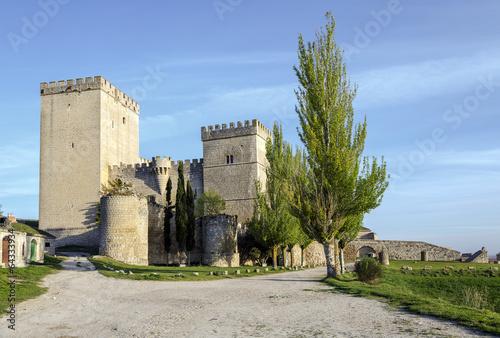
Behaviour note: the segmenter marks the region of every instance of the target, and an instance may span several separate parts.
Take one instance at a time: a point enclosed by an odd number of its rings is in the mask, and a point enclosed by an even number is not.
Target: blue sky
[[[365,217],[365,225],[378,234],[380,239],[419,240],[453,248],[462,252],[477,251],[484,245],[491,255],[500,251],[500,40],[499,3],[492,1],[473,2],[467,1],[261,1],[257,0],[161,1],[102,1],[43,0],[3,2],[0,19],[0,61],[2,65],[0,112],[0,203],[3,211],[25,218],[38,218],[39,133],[40,113],[39,83],[101,75],[141,104],[141,157],[170,156],[175,160],[202,157],[200,127],[257,118],[270,128],[275,120],[282,123],[286,139],[299,145],[296,129],[299,121],[294,110],[297,81],[292,68],[297,62],[297,39],[300,32],[307,41],[313,39],[315,30],[325,24],[325,11],[332,11],[337,23],[336,41],[344,48],[349,77],[358,85],[358,95],[354,102],[357,120],[367,117],[368,129],[365,151],[368,156],[384,157],[391,175],[390,186],[380,207]]]

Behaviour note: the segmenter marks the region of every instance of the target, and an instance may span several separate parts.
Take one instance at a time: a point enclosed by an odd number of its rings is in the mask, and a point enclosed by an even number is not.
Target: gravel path
[[[0,337],[213,337],[244,337],[248,336],[267,337],[281,336],[290,337],[402,337],[428,334],[450,337],[473,337],[479,334],[449,322],[405,313],[380,302],[331,292],[331,288],[318,281],[325,273],[325,269],[321,268],[248,278],[228,279],[205,282],[165,282],[124,280],[104,277],[96,271],[87,271],[93,267],[84,257],[70,259],[65,265],[67,269],[45,278],[44,283],[50,290],[40,297],[17,305],[16,331],[8,330],[4,316],[0,330]]]

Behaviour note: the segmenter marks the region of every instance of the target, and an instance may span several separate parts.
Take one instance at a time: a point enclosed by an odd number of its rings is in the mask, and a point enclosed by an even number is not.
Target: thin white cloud
[[[141,131],[141,141],[150,141],[178,135],[192,131],[199,133],[200,126],[234,122],[242,118],[246,119],[259,118],[264,124],[270,128],[275,120],[285,124],[296,118],[292,103],[294,99],[293,86],[288,86],[244,88],[233,90],[225,88],[214,88],[203,94],[204,103],[188,110],[174,112],[167,114],[143,117],[140,125]],[[268,117],[263,120],[263,112],[267,112]],[[212,119],[217,115],[217,120]]]
[[[20,168],[24,168],[28,171],[32,168],[38,168],[38,163],[39,151],[38,146],[31,144],[25,145],[27,144],[18,145],[20,144],[5,144],[0,149],[0,176],[2,176],[11,173],[18,173],[13,171],[13,169]]]
[[[500,67],[499,50],[481,52],[469,57],[451,58],[436,60],[431,60],[410,64],[406,64],[377,69],[352,75],[351,79],[359,85],[356,106],[360,108],[389,105],[390,106],[396,103],[411,102],[428,97],[454,93],[462,91],[473,91],[481,76],[486,77],[491,75],[495,81],[500,81]]]

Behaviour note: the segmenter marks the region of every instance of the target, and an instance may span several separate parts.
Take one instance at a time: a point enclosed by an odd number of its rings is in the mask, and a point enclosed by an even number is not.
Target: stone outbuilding
[[[16,267],[25,267],[32,262],[43,262],[47,240],[54,240],[54,237],[49,234],[45,234],[37,233],[37,231],[26,225],[17,223],[11,223],[8,217],[0,216],[0,239],[1,243],[0,250],[0,254],[2,258],[1,263],[1,267],[8,267],[13,264]]]

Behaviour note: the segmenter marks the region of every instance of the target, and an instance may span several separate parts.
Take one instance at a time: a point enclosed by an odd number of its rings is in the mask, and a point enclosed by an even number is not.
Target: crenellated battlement
[[[201,127],[201,137],[202,141],[242,136],[251,135],[258,135],[265,139],[272,137],[272,133],[259,121],[257,119],[253,119],[250,125],[250,120],[245,120],[244,123],[237,121],[236,126],[234,122],[230,123],[228,128],[226,123],[221,125],[217,124],[215,126]]]
[[[192,171],[197,170],[202,170],[203,168],[203,159],[193,159],[191,160],[187,159],[183,161],[181,160],[176,161],[178,162],[172,161],[171,164],[171,170],[177,171],[180,164],[182,162],[184,166],[184,170],[188,170]]]
[[[141,158],[141,163],[129,164],[124,164],[109,166],[109,170],[111,173],[124,172],[132,173],[135,172],[153,172],[157,175],[167,175],[172,171],[176,172],[180,163],[184,163],[184,170],[203,170],[203,159],[190,159],[174,161],[170,157],[164,156],[154,156],[151,161]]]
[[[76,81],[72,79],[67,80],[53,81],[48,83],[44,82],[40,83],[40,96],[58,94],[77,91],[80,92],[90,90],[101,90],[105,92],[121,103],[122,105],[139,114],[140,108],[139,104],[129,97],[108,81],[103,76],[95,76],[94,78],[90,77],[82,78],[77,78]]]

